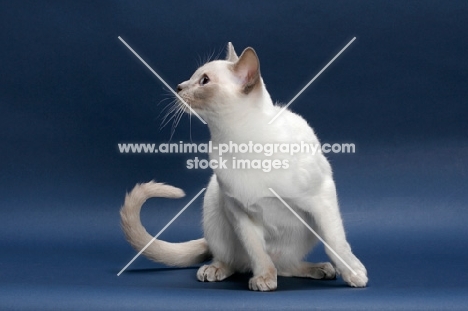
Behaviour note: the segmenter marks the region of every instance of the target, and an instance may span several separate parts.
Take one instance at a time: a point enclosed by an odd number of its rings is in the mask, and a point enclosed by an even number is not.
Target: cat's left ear
[[[232,62],[237,62],[238,58],[233,45],[230,41],[227,46],[227,51],[226,60]]]
[[[260,67],[259,60],[256,53],[253,48],[247,47],[243,52],[233,67],[233,71],[234,75],[238,78],[242,86],[243,93],[247,94],[251,92],[260,82]]]

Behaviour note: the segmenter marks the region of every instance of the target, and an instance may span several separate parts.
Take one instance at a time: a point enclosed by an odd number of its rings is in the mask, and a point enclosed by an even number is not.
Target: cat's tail
[[[186,195],[181,189],[160,183],[153,182],[138,184],[134,187],[132,191],[126,195],[125,201],[120,211],[122,227],[126,237],[129,242],[135,250],[141,251],[153,238],[146,230],[143,226],[140,219],[140,210],[145,201],[151,197],[180,198]],[[173,266],[184,267],[200,263],[208,260],[211,256],[206,240],[203,238],[180,243],[171,243],[156,239],[144,250],[143,254],[151,260]]]

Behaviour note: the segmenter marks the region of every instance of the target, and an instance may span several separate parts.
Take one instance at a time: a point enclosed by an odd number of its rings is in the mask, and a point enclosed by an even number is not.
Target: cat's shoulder
[[[302,124],[306,126],[310,126],[309,125],[306,119],[304,118],[299,114],[294,112],[289,109],[285,109],[285,110],[281,112],[284,106],[278,103],[276,103],[273,107],[272,111],[275,116],[279,113],[282,113],[278,116],[278,120],[279,119],[286,121],[286,123],[293,123],[298,124],[296,123]]]

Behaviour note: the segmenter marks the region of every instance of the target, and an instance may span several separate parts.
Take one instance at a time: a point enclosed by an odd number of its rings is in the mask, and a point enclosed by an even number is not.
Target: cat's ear
[[[227,46],[227,51],[226,60],[232,62],[236,62],[238,59],[238,57],[235,51],[234,47],[230,41]]]
[[[243,52],[233,67],[233,71],[234,75],[238,78],[240,83],[241,83],[243,92],[246,94],[250,93],[260,82],[260,67],[259,60],[256,53],[252,48],[248,47]]]

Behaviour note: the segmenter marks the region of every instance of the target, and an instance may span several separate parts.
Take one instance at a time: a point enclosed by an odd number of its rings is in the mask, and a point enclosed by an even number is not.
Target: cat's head
[[[202,114],[209,111],[214,112],[230,111],[238,109],[242,109],[242,105],[255,105],[255,103],[262,94],[264,87],[260,73],[260,64],[256,52],[250,47],[245,49],[240,56],[237,55],[232,44],[229,43],[227,49],[227,55],[225,60],[217,60],[209,62],[197,69],[190,79],[178,85],[177,90],[178,95],[193,109]]]

